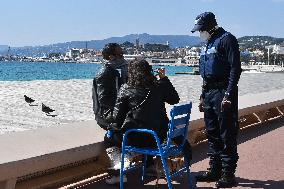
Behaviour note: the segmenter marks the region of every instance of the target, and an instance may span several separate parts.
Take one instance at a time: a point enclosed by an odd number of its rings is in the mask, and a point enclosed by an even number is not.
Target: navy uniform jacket
[[[232,93],[233,89],[237,87],[241,72],[241,68],[239,47],[237,39],[233,35],[226,31],[222,28],[218,28],[213,34],[207,43],[205,49],[201,52],[200,63],[200,71],[202,76],[205,83],[228,82],[226,93],[230,95]],[[204,91],[202,91],[202,96],[204,99]]]

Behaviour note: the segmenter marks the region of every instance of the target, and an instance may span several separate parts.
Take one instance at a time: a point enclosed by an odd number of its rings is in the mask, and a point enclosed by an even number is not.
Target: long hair
[[[152,66],[145,60],[133,60],[135,61],[131,61],[128,66],[128,81],[127,83],[129,86],[136,87],[148,88],[156,84],[156,79],[152,72]]]

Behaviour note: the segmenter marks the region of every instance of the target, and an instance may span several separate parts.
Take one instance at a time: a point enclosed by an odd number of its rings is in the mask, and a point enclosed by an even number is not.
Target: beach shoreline
[[[72,80],[45,80],[23,81],[0,81],[0,98],[1,102],[0,113],[0,134],[11,132],[15,132],[39,128],[58,126],[70,123],[83,121],[94,120],[94,116],[92,108],[92,79],[76,79]],[[280,89],[284,88],[284,82],[280,82],[284,80],[284,74],[278,73],[280,74],[242,74],[239,85],[239,97],[248,94],[257,93]],[[184,75],[180,76],[173,76],[169,77],[179,94],[181,103],[188,101],[198,102],[201,91],[202,80],[199,75]],[[55,110],[52,114],[57,116],[48,116],[43,112],[41,110],[41,102]],[[25,102],[24,95],[27,95],[36,101],[32,104],[38,106],[29,106],[29,104]]]

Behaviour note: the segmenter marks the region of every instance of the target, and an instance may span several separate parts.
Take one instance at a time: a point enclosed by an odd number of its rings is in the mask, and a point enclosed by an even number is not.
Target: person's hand
[[[198,105],[199,108],[199,111],[202,112],[204,112],[204,98],[200,97],[199,107]]]
[[[110,131],[119,131],[120,130],[117,125],[116,123],[111,123],[109,124],[107,129]]]
[[[158,74],[155,76],[159,79],[161,79],[165,77],[165,68],[164,67],[160,67],[162,68],[158,68],[158,69],[154,71]]]
[[[227,110],[231,107],[231,101],[225,98],[224,98],[221,103],[221,112],[223,112]]]

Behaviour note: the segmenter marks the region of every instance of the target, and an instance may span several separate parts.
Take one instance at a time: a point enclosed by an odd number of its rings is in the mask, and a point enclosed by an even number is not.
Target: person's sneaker
[[[195,177],[197,182],[209,182],[218,181],[220,179],[221,175],[221,171],[217,170],[216,170],[209,168],[208,171],[207,171],[204,173],[200,175],[198,175]]]
[[[132,158],[131,154],[125,154],[124,161],[124,169],[126,169],[130,167],[130,166],[134,166],[134,165],[132,162],[131,164]],[[116,170],[119,170],[121,167],[121,159],[120,156],[118,160],[120,161],[116,161],[112,164],[114,164],[112,168]]]
[[[223,173],[221,177],[216,183],[216,187],[219,188],[230,188],[234,186],[236,186],[237,183],[235,179],[235,175],[231,173]]]
[[[109,178],[108,178],[105,180],[106,184],[112,185],[120,183],[120,176],[113,176]],[[123,183],[127,182],[127,178],[124,174],[123,177]]]

